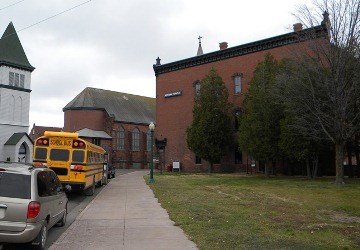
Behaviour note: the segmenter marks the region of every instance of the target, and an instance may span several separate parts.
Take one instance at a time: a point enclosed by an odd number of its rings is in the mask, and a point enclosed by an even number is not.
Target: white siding
[[[0,124],[6,124],[24,126],[29,127],[29,118],[30,96],[30,92],[19,91],[10,89],[0,88]],[[15,107],[11,107],[13,102],[12,100],[14,97],[15,103]],[[13,116],[12,110],[16,111]]]
[[[11,161],[17,161],[19,157],[18,155],[19,149],[22,143],[25,143],[26,153],[26,162],[32,162],[32,151],[33,149],[31,141],[25,136],[19,142],[17,145],[10,145],[4,146],[4,144],[13,134],[22,132],[27,133],[29,128],[29,118],[30,96],[30,92],[22,91],[0,87],[0,161],[5,161],[9,156]],[[31,72],[5,66],[0,66],[0,85],[9,85],[9,72],[21,74],[25,75],[24,89],[31,89]]]
[[[10,157],[5,155],[4,154],[4,145],[9,138],[15,133],[25,132],[26,134],[28,131],[28,127],[17,126],[5,125],[1,125],[0,123],[0,161],[2,161],[6,160],[6,157]],[[31,153],[32,151],[32,146],[31,148]],[[13,154],[12,156],[14,156]]]
[[[0,84],[7,85],[9,85],[9,72],[12,72],[25,75],[25,79],[24,86],[25,89],[31,89],[31,72],[14,68],[13,68],[6,66],[1,66],[0,69]]]

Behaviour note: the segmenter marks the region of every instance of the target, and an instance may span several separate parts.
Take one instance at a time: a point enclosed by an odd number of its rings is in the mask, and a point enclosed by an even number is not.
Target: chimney
[[[223,50],[228,48],[228,43],[226,42],[222,42],[220,43],[219,44],[220,50]]]
[[[303,28],[302,23],[295,23],[293,26],[294,33],[295,32],[297,32],[302,30]]]

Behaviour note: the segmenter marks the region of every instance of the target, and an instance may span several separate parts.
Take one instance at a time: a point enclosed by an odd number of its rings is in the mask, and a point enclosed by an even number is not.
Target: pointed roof
[[[15,145],[25,136],[32,142],[33,142],[31,138],[29,137],[27,133],[23,132],[19,132],[21,133],[15,133],[6,141],[4,145]]]
[[[143,124],[148,124],[151,122],[155,122],[155,111],[156,99],[148,97],[141,96],[112,91],[87,87],[62,109],[64,112],[68,110],[105,110],[109,116],[114,116],[115,121],[132,123]]]
[[[35,68],[30,64],[28,60],[12,22],[10,22],[0,40],[0,65],[5,65],[30,71],[32,72]]]
[[[197,56],[203,55],[203,52],[201,44],[201,38],[203,37],[199,36],[198,40],[199,38],[199,46],[197,52]]]

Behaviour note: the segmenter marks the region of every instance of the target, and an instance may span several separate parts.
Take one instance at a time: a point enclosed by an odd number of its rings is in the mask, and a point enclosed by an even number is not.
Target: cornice
[[[25,92],[31,92],[32,90],[19,87],[13,86],[8,85],[0,84],[0,88],[3,88],[15,90]]]
[[[162,65],[153,65],[153,69],[156,76],[165,73],[170,72],[205,64],[227,59],[244,55],[258,52],[266,50],[284,46],[318,38],[324,37],[325,39],[328,35],[327,30],[325,25],[321,25],[295,32],[293,32],[273,37],[266,39],[237,46],[209,53],[174,62]]]
[[[35,68],[33,67],[25,66],[18,64],[6,61],[0,61],[0,66],[8,66],[19,69],[28,71],[32,72]]]

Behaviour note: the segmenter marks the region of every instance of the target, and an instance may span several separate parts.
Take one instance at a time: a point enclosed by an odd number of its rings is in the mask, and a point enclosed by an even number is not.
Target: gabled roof
[[[35,69],[29,62],[20,41],[12,22],[10,22],[0,40],[0,65],[5,65],[30,71],[32,72]]]
[[[6,141],[4,145],[16,145],[24,136],[28,137],[28,139],[32,142],[31,138],[26,134],[28,133],[23,132],[21,133],[15,133]]]
[[[98,138],[108,139],[112,139],[113,138],[104,131],[98,131],[86,128],[85,128],[75,132],[78,133],[80,137]]]
[[[107,112],[109,116],[114,116],[115,121],[121,122],[141,124],[148,124],[151,122],[155,122],[155,108],[156,102],[155,98],[141,96],[106,90],[87,87],[62,109],[64,112],[68,110],[103,110]]]

